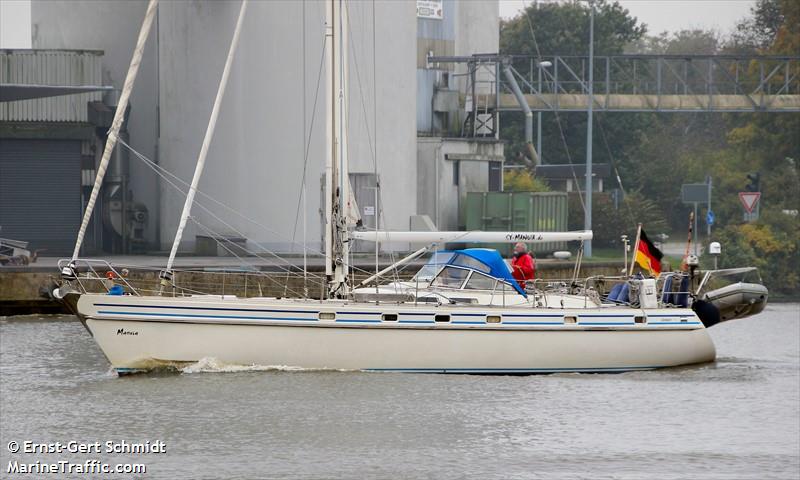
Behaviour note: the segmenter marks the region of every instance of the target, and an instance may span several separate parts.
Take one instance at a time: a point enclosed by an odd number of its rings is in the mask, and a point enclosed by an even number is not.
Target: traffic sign
[[[702,183],[700,184],[683,184],[681,190],[681,196],[683,203],[708,203],[710,195],[710,184],[706,183]]]
[[[761,195],[761,192],[739,192],[739,198],[744,208],[747,213],[752,213],[757,205]]]
[[[708,210],[706,217],[706,222],[708,226],[712,226],[714,223],[715,219],[715,215],[712,210]]]

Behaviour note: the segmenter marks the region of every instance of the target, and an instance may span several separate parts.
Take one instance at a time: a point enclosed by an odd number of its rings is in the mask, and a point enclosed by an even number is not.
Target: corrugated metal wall
[[[102,66],[103,52],[99,51],[22,50],[0,50],[0,83],[20,84],[77,86],[102,84]],[[97,92],[46,98],[0,103],[0,121],[88,122],[87,102],[102,100],[102,93]]]
[[[454,0],[443,0],[443,19],[439,20],[435,19],[417,18],[417,132],[429,133],[433,131],[432,113],[432,99],[438,73],[443,70],[452,70],[452,64],[437,65],[437,69],[427,69],[427,56],[431,51],[436,55],[454,55],[456,10],[457,6]]]
[[[436,70],[417,69],[417,106],[416,110],[417,114],[417,132],[430,132],[433,130],[432,117],[432,100],[434,89],[436,82]]]
[[[70,254],[81,218],[81,193],[80,189],[81,163],[81,142],[76,140],[14,140],[0,139],[0,220],[0,236],[29,242],[32,249],[47,249],[47,255]]]

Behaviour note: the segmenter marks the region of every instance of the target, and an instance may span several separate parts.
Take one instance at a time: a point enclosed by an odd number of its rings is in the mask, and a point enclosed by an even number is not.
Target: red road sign
[[[744,208],[747,213],[752,213],[759,201],[762,192],[739,192],[739,197],[742,204]]]

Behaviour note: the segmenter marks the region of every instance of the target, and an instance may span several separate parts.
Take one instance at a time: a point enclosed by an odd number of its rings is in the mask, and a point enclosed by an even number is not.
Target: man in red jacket
[[[531,255],[527,251],[527,246],[523,243],[517,243],[514,248],[513,258],[511,261],[512,272],[513,276],[518,282],[520,286],[524,289],[526,286],[526,280],[533,280],[535,275],[535,263]]]

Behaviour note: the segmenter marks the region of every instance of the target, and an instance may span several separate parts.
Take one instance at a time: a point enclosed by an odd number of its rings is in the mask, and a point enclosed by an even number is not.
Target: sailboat
[[[348,179],[345,111],[346,93],[346,19],[342,0],[326,0],[326,70],[327,114],[326,125],[325,266],[328,291],[325,299],[198,295],[177,285],[172,264],[192,204],[247,5],[244,0],[209,125],[166,269],[162,272],[159,292],[138,290],[118,268],[106,262],[79,258],[81,241],[105,170],[104,163],[113,147],[144,44],[158,1],[150,1],[112,129],[72,258],[59,262],[63,282],[55,293],[77,315],[118,374],[168,367],[180,367],[211,358],[223,365],[287,366],[306,369],[485,374],[520,374],[566,372],[617,372],[663,368],[714,361],[715,348],[702,317],[714,318],[692,306],[689,291],[674,293],[673,281],[667,289],[666,280],[628,276],[616,279],[613,288],[607,289],[609,279],[576,277],[568,283],[520,285],[495,250],[476,248],[439,252],[411,281],[383,283],[380,273],[358,286],[352,283],[349,246],[353,240],[422,243],[430,245],[397,262],[394,267],[430,251],[432,246],[451,243],[588,241],[593,232],[397,232],[360,230]]]

